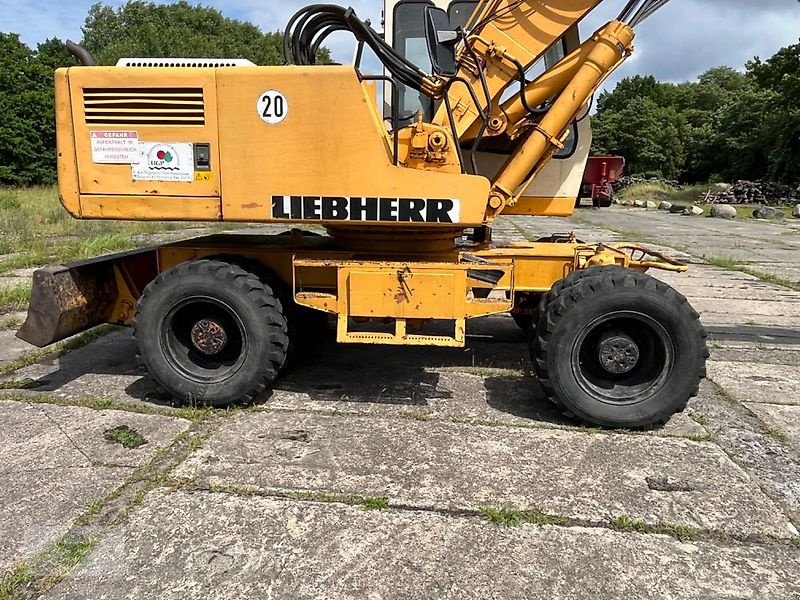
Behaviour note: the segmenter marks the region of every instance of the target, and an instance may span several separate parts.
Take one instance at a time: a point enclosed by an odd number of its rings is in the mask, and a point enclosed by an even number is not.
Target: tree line
[[[612,92],[603,92],[598,99],[597,112],[593,119],[593,152],[599,154],[618,154],[626,156],[631,174],[678,179],[687,183],[763,179],[794,185],[800,184],[800,44],[784,48],[767,60],[755,59],[747,63],[745,71],[741,72],[725,67],[715,68],[703,73],[696,82],[676,84],[660,82],[651,76],[640,76],[623,79]]]
[[[613,91],[601,93],[593,121],[595,154],[621,154],[628,159],[629,173],[695,182],[712,180],[767,179],[795,185],[800,183],[800,44],[784,48],[768,60],[753,59],[742,73],[726,67],[710,69],[695,82],[676,84],[660,82],[650,75],[623,79]],[[86,16],[81,44],[95,56],[99,64],[114,65],[120,57],[215,57],[246,58],[259,65],[283,65],[282,36],[279,32],[263,32],[253,24],[224,17],[217,9],[180,2],[163,5],[133,0],[116,9],[96,3]],[[75,64],[61,40],[51,38],[31,49],[12,33],[0,33],[0,185],[41,185],[55,182],[55,144],[53,70]],[[324,49],[322,60],[331,58]]]
[[[219,11],[208,7],[190,5],[185,1],[165,5],[133,0],[116,9],[98,3],[92,6],[85,20],[82,39],[79,43],[92,53],[100,65],[114,65],[121,57],[149,57],[246,58],[259,65],[283,65],[282,34],[275,32],[263,32],[253,24],[224,17]],[[52,184],[55,180],[55,127],[53,77],[55,68],[76,64],[61,40],[52,38],[31,49],[15,33],[0,33],[0,185],[22,186]],[[322,49],[321,59],[329,59],[327,50]]]

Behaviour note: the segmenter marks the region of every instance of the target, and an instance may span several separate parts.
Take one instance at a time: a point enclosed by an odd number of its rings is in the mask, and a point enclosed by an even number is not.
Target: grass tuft
[[[773,274],[767,273],[745,266],[746,263],[727,257],[702,257],[710,264],[722,268],[743,273],[754,277],[762,281],[791,289],[796,291],[800,291],[800,282],[793,281]]]
[[[66,535],[56,542],[56,548],[61,554],[62,560],[65,565],[69,567],[73,567],[81,562],[98,543],[97,538],[87,538],[75,541],[70,540]]]
[[[644,182],[634,184],[622,190],[619,194],[619,199],[625,201],[651,201],[658,202],[671,200],[672,195],[674,190],[670,186],[657,182]]]
[[[619,531],[643,533],[647,532],[648,528],[647,524],[641,519],[634,519],[626,515],[619,515],[621,516],[614,517],[610,519],[610,524],[612,528]]]
[[[5,312],[26,310],[30,302],[31,294],[31,285],[22,285],[11,287],[0,287],[0,311]]]
[[[649,525],[640,519],[635,519],[626,515],[620,515],[609,519],[609,524],[612,529],[619,531],[646,534],[653,534],[668,535],[682,541],[689,541],[698,539],[704,533],[701,529],[691,526],[683,524],[660,523],[653,525]]]
[[[431,411],[426,409],[415,411],[408,413],[409,417],[414,420],[424,422],[430,421],[433,415]]]
[[[530,524],[538,526],[565,526],[569,524],[569,519],[562,516],[553,515],[542,512],[536,509],[528,510],[519,510],[507,507],[485,507],[479,512],[483,517],[491,523],[508,527],[513,527],[525,524]]]
[[[788,441],[788,434],[784,431],[766,424],[762,424],[760,429],[761,433],[779,442],[784,443]]]
[[[0,382],[0,390],[24,390],[35,389],[44,385],[43,382],[34,380],[29,378],[22,379],[4,381]]]
[[[19,317],[13,316],[7,316],[5,317],[0,317],[0,331],[14,330],[19,328],[23,324],[23,319]]]
[[[376,510],[381,511],[385,510],[389,508],[389,502],[388,498],[384,497],[366,497],[361,500],[361,506],[366,510]]]
[[[700,434],[690,434],[685,438],[691,441],[700,443],[707,442],[713,442],[715,439],[714,435],[710,433],[704,433]]]
[[[45,359],[57,357],[67,352],[81,348],[94,341],[110,333],[116,329],[112,326],[108,325],[103,325],[58,343],[52,345],[44,349],[25,352],[17,359],[0,367],[0,376],[6,375],[37,363]]]
[[[34,578],[33,573],[27,565],[21,564],[11,571],[4,574],[0,578],[0,599],[7,600],[15,600],[22,597],[22,591],[27,588]]]
[[[103,438],[110,442],[119,444],[128,449],[135,449],[148,443],[148,441],[136,430],[126,425],[122,425],[106,430]]]

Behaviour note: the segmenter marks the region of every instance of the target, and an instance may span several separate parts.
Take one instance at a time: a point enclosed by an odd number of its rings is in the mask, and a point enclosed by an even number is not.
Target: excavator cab
[[[553,158],[526,188],[516,204],[505,209],[503,215],[571,216],[581,192],[583,176],[589,157],[592,140],[591,123],[589,117],[590,107],[587,103],[586,109],[569,127],[569,134],[564,147],[556,152]],[[437,8],[448,15],[450,28],[465,30],[480,2],[476,0],[386,0],[384,4],[384,37],[398,54],[409,60],[426,72],[434,69],[426,39],[426,22],[431,9]],[[515,151],[516,143],[504,137],[484,139],[476,155],[478,173],[492,180],[505,161]],[[530,81],[552,68],[581,45],[579,26],[575,23],[525,74]],[[427,121],[432,120],[442,104],[398,82],[394,82],[399,91],[398,113],[406,118],[419,114]],[[384,91],[384,113],[388,120],[393,111],[391,87],[387,85]],[[505,101],[516,93],[518,84],[515,79],[500,100]]]

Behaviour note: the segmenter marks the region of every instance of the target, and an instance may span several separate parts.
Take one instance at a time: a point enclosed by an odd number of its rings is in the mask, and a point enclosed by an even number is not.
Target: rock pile
[[[800,199],[800,192],[789,186],[777,183],[758,181],[754,182],[739,180],[728,190],[712,191],[702,194],[699,200],[709,204],[759,204],[771,206],[791,204]]]

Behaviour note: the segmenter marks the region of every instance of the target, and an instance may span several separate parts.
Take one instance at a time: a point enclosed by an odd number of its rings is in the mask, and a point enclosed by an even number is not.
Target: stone
[[[792,212],[792,216],[795,218],[800,218],[800,204],[796,204],[798,205],[795,205]]]
[[[659,208],[659,209],[667,211],[671,210],[672,206],[673,206],[671,202],[665,201],[664,201],[660,203]]]
[[[679,204],[672,204],[669,209],[669,212],[673,214],[683,214],[686,209],[689,208],[685,205]]]
[[[712,207],[711,212],[711,216],[716,218],[729,219],[733,219],[737,217],[737,211],[735,207],[728,205],[717,205]]]
[[[635,207],[639,208],[643,208],[646,206],[646,202],[642,200],[635,200],[633,204],[634,204]]]
[[[695,205],[691,205],[686,207],[683,212],[684,215],[691,216],[701,216],[705,213],[703,209]]]
[[[658,208],[658,206],[655,202],[651,201],[646,201],[645,204],[645,208],[649,210],[653,210]]]
[[[781,220],[785,218],[785,214],[779,209],[767,206],[763,206],[758,208],[753,211],[753,217],[757,219],[766,220]]]

